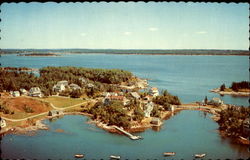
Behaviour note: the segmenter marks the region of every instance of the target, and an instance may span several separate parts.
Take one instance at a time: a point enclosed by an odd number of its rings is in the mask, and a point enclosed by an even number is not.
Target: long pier
[[[114,126],[114,128],[128,136],[130,139],[135,140],[141,139],[143,137],[137,136],[135,136],[128,132],[117,126]]]

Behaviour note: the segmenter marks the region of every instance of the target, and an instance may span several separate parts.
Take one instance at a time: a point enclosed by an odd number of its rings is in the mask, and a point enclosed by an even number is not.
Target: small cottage
[[[15,97],[19,97],[20,96],[20,92],[18,91],[14,91],[12,95]]]
[[[76,84],[73,84],[73,83],[68,86],[73,90],[78,90],[79,89],[80,91],[81,87]]]
[[[211,99],[208,104],[219,106],[217,105],[223,105],[223,101],[219,98],[218,97],[214,97],[213,99],[212,97],[212,101]]]
[[[68,86],[68,81],[64,80],[63,81],[59,81],[58,80],[57,85],[61,85]]]
[[[61,92],[65,90],[65,86],[62,84],[59,85],[57,84],[53,86],[53,91],[56,92]]]
[[[158,90],[156,87],[152,87],[149,92],[149,94],[153,96],[154,97],[158,96],[159,95],[159,91]]]
[[[140,99],[140,95],[136,92],[131,92],[129,93],[133,96],[132,97],[136,99]]]
[[[153,117],[150,123],[154,125],[159,126],[161,125],[161,120],[159,118],[155,117]]]
[[[54,117],[52,116],[58,116],[63,115],[63,111],[61,110],[52,110],[48,112],[48,116]]]
[[[28,95],[28,91],[26,89],[22,88],[20,90],[21,95]]]
[[[86,84],[87,82],[87,80],[85,78],[81,77],[80,76],[79,81],[81,81],[82,84]]]
[[[56,116],[57,115],[57,111],[56,110],[52,110],[48,112],[48,116]]]
[[[42,97],[42,93],[39,87],[32,87],[29,91],[29,95],[33,97]]]
[[[146,117],[150,117],[150,115],[152,111],[154,106],[153,107],[153,102],[150,102],[145,105],[144,116]]]
[[[0,124],[1,128],[3,128],[7,126],[6,123],[6,121],[2,118],[0,116]]]

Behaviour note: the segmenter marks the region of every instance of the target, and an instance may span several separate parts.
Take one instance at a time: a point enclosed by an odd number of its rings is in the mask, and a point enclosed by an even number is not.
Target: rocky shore
[[[212,92],[217,93],[221,95],[225,95],[240,96],[245,96],[249,97],[250,96],[250,92],[242,92],[228,91],[220,91],[220,88],[216,88],[209,91]]]

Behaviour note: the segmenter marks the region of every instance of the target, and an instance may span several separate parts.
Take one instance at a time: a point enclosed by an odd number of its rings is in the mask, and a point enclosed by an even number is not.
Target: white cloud
[[[196,34],[207,34],[207,32],[205,31],[200,31],[196,32]]]
[[[127,35],[131,35],[133,33],[129,32],[125,32],[122,34]]]
[[[80,35],[84,37],[85,35],[86,37],[86,33],[81,33]]]
[[[151,27],[147,29],[150,31],[157,31],[159,29],[155,27]]]

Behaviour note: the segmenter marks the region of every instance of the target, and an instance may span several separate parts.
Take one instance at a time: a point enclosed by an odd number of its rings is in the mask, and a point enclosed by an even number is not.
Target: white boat
[[[173,152],[164,152],[163,155],[166,156],[173,156],[177,153]]]
[[[195,154],[195,158],[202,158],[206,156],[206,154],[204,153],[200,154]]]
[[[82,154],[75,154],[75,158],[83,158],[85,156]]]
[[[120,159],[122,157],[118,156],[112,155],[111,154],[110,159]]]

